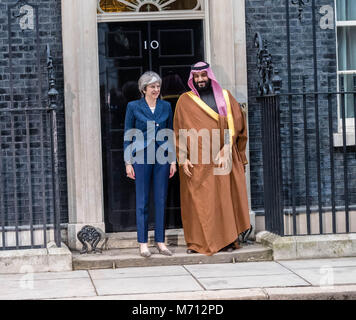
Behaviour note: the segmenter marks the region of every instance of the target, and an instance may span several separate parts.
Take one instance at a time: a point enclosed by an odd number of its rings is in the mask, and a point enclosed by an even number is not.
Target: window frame
[[[349,27],[356,27],[356,20],[347,20],[339,21],[337,13],[337,2],[341,0],[334,0],[334,6],[335,10],[334,14],[335,22],[336,49],[336,54],[337,76],[337,89],[338,93],[340,90],[339,75],[356,75],[356,70],[339,70],[339,49],[338,28]],[[355,114],[353,118],[346,118],[346,131],[347,135],[355,132]],[[342,133],[343,130],[341,112],[341,106],[340,97],[338,94],[338,106],[337,110],[338,124],[338,134]]]
[[[120,16],[130,19],[134,18],[134,16],[138,16],[140,18],[146,16],[144,15],[158,17],[162,16],[166,18],[167,14],[173,17],[179,18],[182,18],[183,15],[190,15],[197,18],[204,16],[204,12],[207,8],[207,0],[197,0],[198,6],[200,6],[200,10],[189,9],[185,10],[167,10],[159,11],[145,12],[141,12],[133,10],[134,11],[112,12],[107,12],[103,11],[100,7],[100,0],[97,0],[97,5],[98,11],[97,16],[102,19],[109,18],[114,15],[114,16],[120,14]],[[166,1],[169,2],[169,0]]]

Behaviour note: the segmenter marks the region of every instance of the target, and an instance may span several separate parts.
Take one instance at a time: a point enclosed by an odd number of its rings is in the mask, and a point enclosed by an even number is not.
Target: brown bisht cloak
[[[182,220],[185,238],[188,248],[207,255],[211,255],[237,240],[239,234],[250,228],[250,223],[244,166],[247,162],[245,152],[247,140],[247,131],[246,118],[239,104],[228,91],[225,91],[225,100],[229,99],[231,118],[219,115],[210,108],[198,97],[192,92],[183,94],[177,102],[174,119],[174,128],[177,146],[177,156],[179,164],[181,209]],[[213,129],[220,129],[220,142],[222,147],[224,140],[224,129],[231,128],[231,121],[233,121],[234,133],[232,141],[232,169],[230,173],[225,175],[214,175],[213,171],[216,166],[213,161],[216,154],[211,150],[211,164],[204,164],[202,160],[202,150],[203,140],[199,137],[198,144],[198,164],[193,164],[194,168],[190,168],[193,177],[188,177],[181,166],[183,161],[179,149],[179,129],[196,129],[199,133],[200,129],[209,129],[211,138]],[[188,142],[182,150],[187,150],[186,157],[190,160],[190,140],[188,136]],[[210,150],[212,147],[212,141],[210,141]]]

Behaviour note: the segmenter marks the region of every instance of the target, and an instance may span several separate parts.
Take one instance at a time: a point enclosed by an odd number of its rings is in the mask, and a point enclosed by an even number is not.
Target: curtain
[[[338,27],[338,67],[339,71],[356,70],[356,25],[351,27]],[[346,110],[346,116],[349,118],[354,117],[354,98],[351,94],[345,96]],[[344,81],[345,91],[354,91],[354,77],[356,77],[356,73],[355,75],[339,75],[344,77]]]
[[[346,27],[339,26],[337,29],[338,41],[338,67],[339,71],[356,70],[356,26]],[[338,21],[345,21],[356,20],[356,0],[337,0],[337,17]],[[354,94],[345,95],[346,118],[352,118],[355,116],[354,111]],[[339,84],[340,82],[340,77],[344,77],[344,87],[345,91],[354,91],[354,81],[356,75],[339,75]]]
[[[337,0],[337,20],[339,21],[352,20],[356,20],[356,1],[354,0]]]
[[[351,70],[356,70],[356,25],[351,27],[338,27],[338,59],[339,59],[338,63],[340,71]]]

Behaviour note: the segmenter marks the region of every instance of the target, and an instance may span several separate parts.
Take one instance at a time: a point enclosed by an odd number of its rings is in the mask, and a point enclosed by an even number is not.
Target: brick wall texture
[[[34,8],[34,29],[21,30],[21,13],[19,8],[26,3],[16,0],[2,0],[0,4],[0,146],[1,196],[0,200],[1,212],[0,219],[4,219],[7,225],[13,225],[15,221],[15,211],[21,212],[18,218],[20,224],[28,224],[32,206],[34,221],[40,222],[45,212],[48,222],[52,221],[52,203],[50,134],[45,113],[37,112],[20,112],[12,113],[1,111],[7,109],[44,107],[47,103],[46,44],[49,44],[54,61],[59,110],[58,117],[58,149],[60,169],[61,222],[68,222],[65,149],[62,46],[61,35],[61,5],[59,0],[30,0],[26,2]],[[261,137],[261,121],[260,104],[256,101],[258,75],[256,65],[256,49],[253,41],[255,32],[259,32],[268,43],[268,48],[272,56],[274,64],[283,80],[282,94],[288,91],[288,82],[286,10],[285,4],[287,0],[246,0],[246,15],[248,74],[251,183],[252,209],[263,211],[263,171]],[[306,183],[304,125],[301,98],[294,97],[292,101],[294,156],[291,155],[290,124],[289,102],[287,98],[281,97],[281,122],[283,181],[284,204],[289,207],[292,203],[293,195],[297,206],[306,204],[305,190]],[[298,7],[290,2],[291,88],[293,92],[301,92],[303,75],[306,80],[306,91],[310,92],[314,90],[313,37],[311,6],[309,2],[304,8],[302,23],[298,19]],[[320,19],[324,16],[318,12],[322,6],[328,5],[334,8],[334,0],[316,0],[316,44],[319,91],[328,92],[328,78],[332,79],[330,91],[336,90],[336,37],[334,29],[320,29]],[[321,200],[323,206],[331,206],[331,179],[327,95],[319,95],[319,101]],[[348,148],[346,155],[341,148],[333,148],[335,163],[336,204],[341,206],[345,203],[344,190],[344,156],[348,161],[349,201],[354,204],[356,197],[356,164],[355,149]],[[315,99],[312,95],[307,97],[307,128],[310,199],[311,206],[318,203],[316,136]],[[332,114],[334,133],[337,127],[337,103],[334,95],[332,101]],[[291,158],[294,158],[294,176],[291,169]],[[8,8],[14,6],[10,11],[11,21],[8,20]]]
[[[56,87],[59,92],[57,103],[59,108],[58,115],[58,145],[61,216],[61,222],[67,222],[67,201],[63,97],[63,75],[61,25],[61,2],[56,0],[40,0],[34,1],[2,0],[0,4],[0,152],[0,169],[1,173],[0,184],[1,193],[0,204],[1,209],[0,219],[6,225],[28,225],[32,214],[34,224],[42,223],[44,216],[49,224],[53,221],[51,150],[50,139],[51,135],[47,112],[39,111],[33,111],[34,108],[45,108],[48,104],[48,79],[46,66],[47,62],[46,45],[49,44],[55,69]],[[33,110],[27,112],[21,111],[24,107]],[[17,112],[5,112],[9,109]]]
[[[252,208],[258,211],[263,211],[264,204],[263,197],[263,166],[261,140],[261,120],[260,103],[256,100],[258,76],[257,69],[257,50],[254,46],[254,36],[256,32],[260,33],[263,39],[267,40],[269,51],[272,55],[273,62],[283,80],[282,93],[288,92],[288,62],[286,1],[289,3],[290,29],[291,92],[303,92],[303,76],[306,82],[306,92],[314,92],[314,45],[311,1],[305,5],[302,15],[302,23],[298,18],[298,5],[293,5],[290,0],[246,0],[246,20],[247,40],[250,148]],[[320,198],[323,208],[331,206],[331,178],[329,130],[328,95],[319,95],[318,105],[319,121],[315,116],[315,96],[311,95],[307,96],[306,103],[307,124],[306,128],[303,117],[303,99],[294,95],[291,101],[293,124],[293,143],[291,139],[291,133],[289,98],[281,96],[281,133],[283,196],[285,207],[289,207],[294,203],[297,207],[306,205],[306,181],[310,184],[309,204],[315,207],[319,202],[318,191],[316,124],[319,123],[320,149]],[[328,79],[330,78],[330,91],[336,91],[337,85],[336,34],[334,28],[322,29],[320,22],[326,12],[320,14],[320,9],[326,9],[333,14],[334,6],[334,0],[316,0],[316,34],[315,43],[318,75],[317,82],[319,92],[328,92]],[[335,198],[337,207],[345,205],[344,172],[344,154],[343,149],[334,147],[335,175]],[[346,151],[348,184],[349,194],[348,199],[351,205],[356,203],[356,183],[354,177],[356,173],[355,148],[348,147]],[[333,131],[337,133],[337,100],[334,94],[331,99]],[[307,129],[307,155],[308,171],[305,165],[305,150],[304,127]],[[294,164],[294,175],[291,165],[291,158]],[[327,25],[332,25],[333,21],[327,21]],[[291,144],[295,152],[291,153]],[[310,176],[306,179],[306,171]]]

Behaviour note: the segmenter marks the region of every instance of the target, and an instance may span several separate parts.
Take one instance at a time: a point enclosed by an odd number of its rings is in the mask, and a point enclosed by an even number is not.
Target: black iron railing
[[[261,100],[262,126],[261,125],[262,141],[263,166],[264,192],[265,229],[277,234],[284,234],[283,209],[282,170],[282,166],[280,132],[280,119],[279,96],[275,94],[263,97]]]
[[[332,91],[329,83],[330,90],[326,92],[305,92],[305,86],[306,78],[303,79],[303,93],[277,93],[260,97],[262,117],[262,132],[264,183],[264,202],[266,229],[279,235],[293,235],[356,232],[356,183],[353,177],[356,169],[356,134],[354,128],[355,118],[346,118],[346,108],[350,109],[351,100],[354,114],[356,114],[356,75],[353,79],[354,83],[354,91],[344,91],[344,78],[340,76],[340,91]],[[351,128],[348,129],[346,120],[351,120]],[[349,102],[348,106],[345,101]]]
[[[285,0],[285,31],[286,51],[282,53],[285,57],[278,66],[283,69],[283,77],[286,83],[285,90],[281,90],[281,79],[272,62],[272,55],[268,52],[267,44],[257,32],[255,36],[255,45],[257,49],[257,69],[260,80],[257,85],[257,99],[261,107],[261,117],[264,189],[264,206],[266,229],[281,235],[290,235],[356,232],[356,151],[356,76],[338,75],[335,65],[336,56],[327,66],[325,61],[321,63],[321,58],[325,51],[321,52],[318,43],[326,34],[321,35],[322,28],[319,29],[317,6],[324,4],[315,0],[305,1]],[[303,50],[302,43],[299,51],[300,36],[307,38],[309,44]],[[330,44],[327,51],[332,57],[334,48]],[[292,65],[299,61],[303,61],[304,65]],[[331,30],[327,35],[332,38]]]
[[[53,232],[53,236],[57,246],[61,247],[60,220],[60,202],[58,172],[57,122],[56,117],[57,109],[56,100],[58,93],[55,87],[53,60],[50,54],[49,46],[47,46],[47,62],[49,89],[48,99],[40,101],[32,101],[28,99],[22,102],[22,107],[13,107],[0,109],[1,126],[0,131],[0,223],[1,241],[0,250],[36,248],[46,248],[49,239],[47,232]],[[11,93],[10,106],[14,106],[16,97]]]
[[[264,189],[264,206],[266,229],[279,235],[288,235],[356,232],[356,181],[352,178],[356,172],[356,75],[352,77],[353,87],[350,87],[350,78],[345,91],[345,75],[339,75],[339,84],[335,85],[335,77],[329,76],[327,86],[323,86],[324,91],[319,90],[315,27],[313,27],[313,75],[302,76],[302,86],[292,92],[289,31],[289,17],[287,23],[287,51],[288,93],[281,93],[282,81],[274,67],[267,45],[258,32],[255,36],[255,46],[258,50],[257,55],[257,67],[260,80],[257,86],[258,97],[261,107],[261,119]],[[306,92],[307,83],[309,88],[313,87],[314,92]],[[289,14],[288,2],[286,2],[287,18]],[[313,1],[313,11],[315,14],[315,2]]]
[[[3,76],[3,85],[0,110],[0,249],[17,249],[45,247],[50,239],[54,238],[57,246],[61,246],[60,225],[60,216],[57,141],[57,106],[56,101],[58,93],[55,87],[55,82],[53,62],[48,45],[45,52],[41,33],[39,19],[39,6],[23,0],[19,0],[7,6],[7,22],[2,30],[7,33],[7,51],[3,53],[6,72]],[[45,74],[47,70],[48,76],[48,90],[46,87]]]
[[[58,247],[62,246],[61,245],[60,220],[60,202],[59,179],[59,172],[58,153],[57,120],[57,103],[58,92],[55,87],[55,76],[54,72],[53,59],[51,55],[49,45],[47,45],[47,59],[48,81],[49,85],[48,98],[48,111],[50,115],[51,147],[52,163],[52,192],[54,219],[54,239]]]

